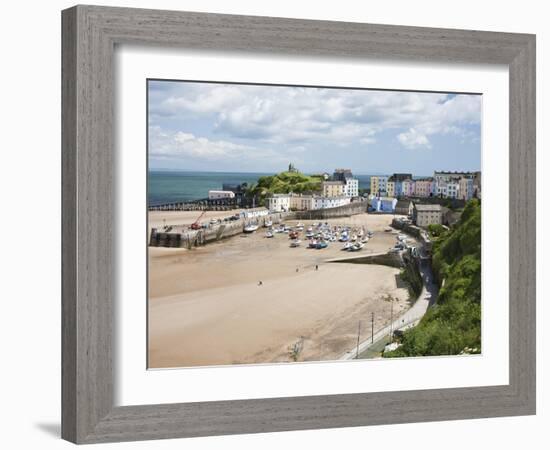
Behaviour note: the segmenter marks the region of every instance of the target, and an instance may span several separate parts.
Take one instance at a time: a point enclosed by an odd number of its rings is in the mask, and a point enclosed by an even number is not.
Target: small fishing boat
[[[258,224],[249,224],[244,227],[244,232],[247,233],[251,233],[255,232],[259,228]]]
[[[264,222],[264,227],[268,228],[272,226],[273,224],[274,223],[270,220],[268,220]]]
[[[350,247],[349,251],[353,252],[360,251],[364,246],[364,244],[362,243],[357,243],[355,244],[354,244]]]
[[[303,231],[304,227],[304,224],[300,222],[296,225],[296,229],[299,231]]]
[[[325,241],[318,241],[315,247],[317,249],[323,249],[328,247],[328,243]]]
[[[265,234],[265,237],[268,238],[273,238],[274,236],[273,232],[269,231],[268,230]]]
[[[348,242],[346,242],[342,248],[341,250],[344,251],[348,251],[353,245],[352,243]]]
[[[299,232],[294,230],[289,232],[289,238],[292,239],[297,239],[299,235]]]
[[[315,240],[310,240],[308,246],[308,248],[316,248],[317,245],[317,241]]]
[[[292,240],[290,244],[290,247],[293,248],[299,247],[301,244],[301,240],[297,239],[293,240]]]

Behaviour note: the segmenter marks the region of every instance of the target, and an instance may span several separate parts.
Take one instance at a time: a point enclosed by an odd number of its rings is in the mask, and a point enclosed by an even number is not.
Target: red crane
[[[203,210],[199,216],[194,223],[191,224],[190,228],[194,230],[197,230],[201,228],[201,226],[199,222],[202,217],[206,212],[206,210]]]

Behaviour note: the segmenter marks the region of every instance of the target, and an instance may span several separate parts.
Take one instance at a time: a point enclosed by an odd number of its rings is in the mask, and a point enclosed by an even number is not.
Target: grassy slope
[[[445,280],[445,284],[440,290],[438,304],[429,310],[416,327],[405,332],[401,347],[394,351],[385,353],[385,357],[433,355],[449,355],[461,353],[466,348],[476,350],[466,350],[470,353],[477,353],[481,351],[481,208],[479,200],[471,200],[466,206],[459,221],[451,230],[441,235],[434,245],[433,268],[438,280]]]
[[[276,175],[259,177],[257,185],[256,184],[249,189],[249,194],[258,195],[262,201],[268,194],[279,193],[291,193],[289,192],[300,193],[310,191],[320,190],[321,188],[322,176],[310,176],[297,172],[282,172]]]

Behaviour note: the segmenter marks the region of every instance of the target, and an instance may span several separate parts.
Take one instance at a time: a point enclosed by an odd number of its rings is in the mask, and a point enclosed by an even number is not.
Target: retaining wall
[[[361,202],[353,202],[347,205],[338,207],[304,211],[298,211],[290,213],[287,217],[288,219],[303,220],[321,220],[333,218],[344,217],[367,212],[367,201]]]

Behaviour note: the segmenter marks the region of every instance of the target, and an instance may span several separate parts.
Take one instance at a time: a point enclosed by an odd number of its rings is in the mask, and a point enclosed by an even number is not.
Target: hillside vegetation
[[[257,183],[251,186],[248,191],[249,195],[254,195],[258,197],[262,200],[269,194],[282,193],[301,193],[309,191],[317,191],[321,189],[321,184],[323,179],[321,175],[314,175],[310,176],[297,172],[290,172],[286,171],[275,175],[267,176],[263,176],[259,178]]]
[[[467,203],[459,221],[452,229],[441,234],[434,243],[433,258],[433,271],[440,285],[438,304],[429,309],[416,327],[405,332],[402,341],[403,345],[394,351],[384,353],[384,357],[450,355],[462,353],[481,353],[481,203],[474,199]]]

